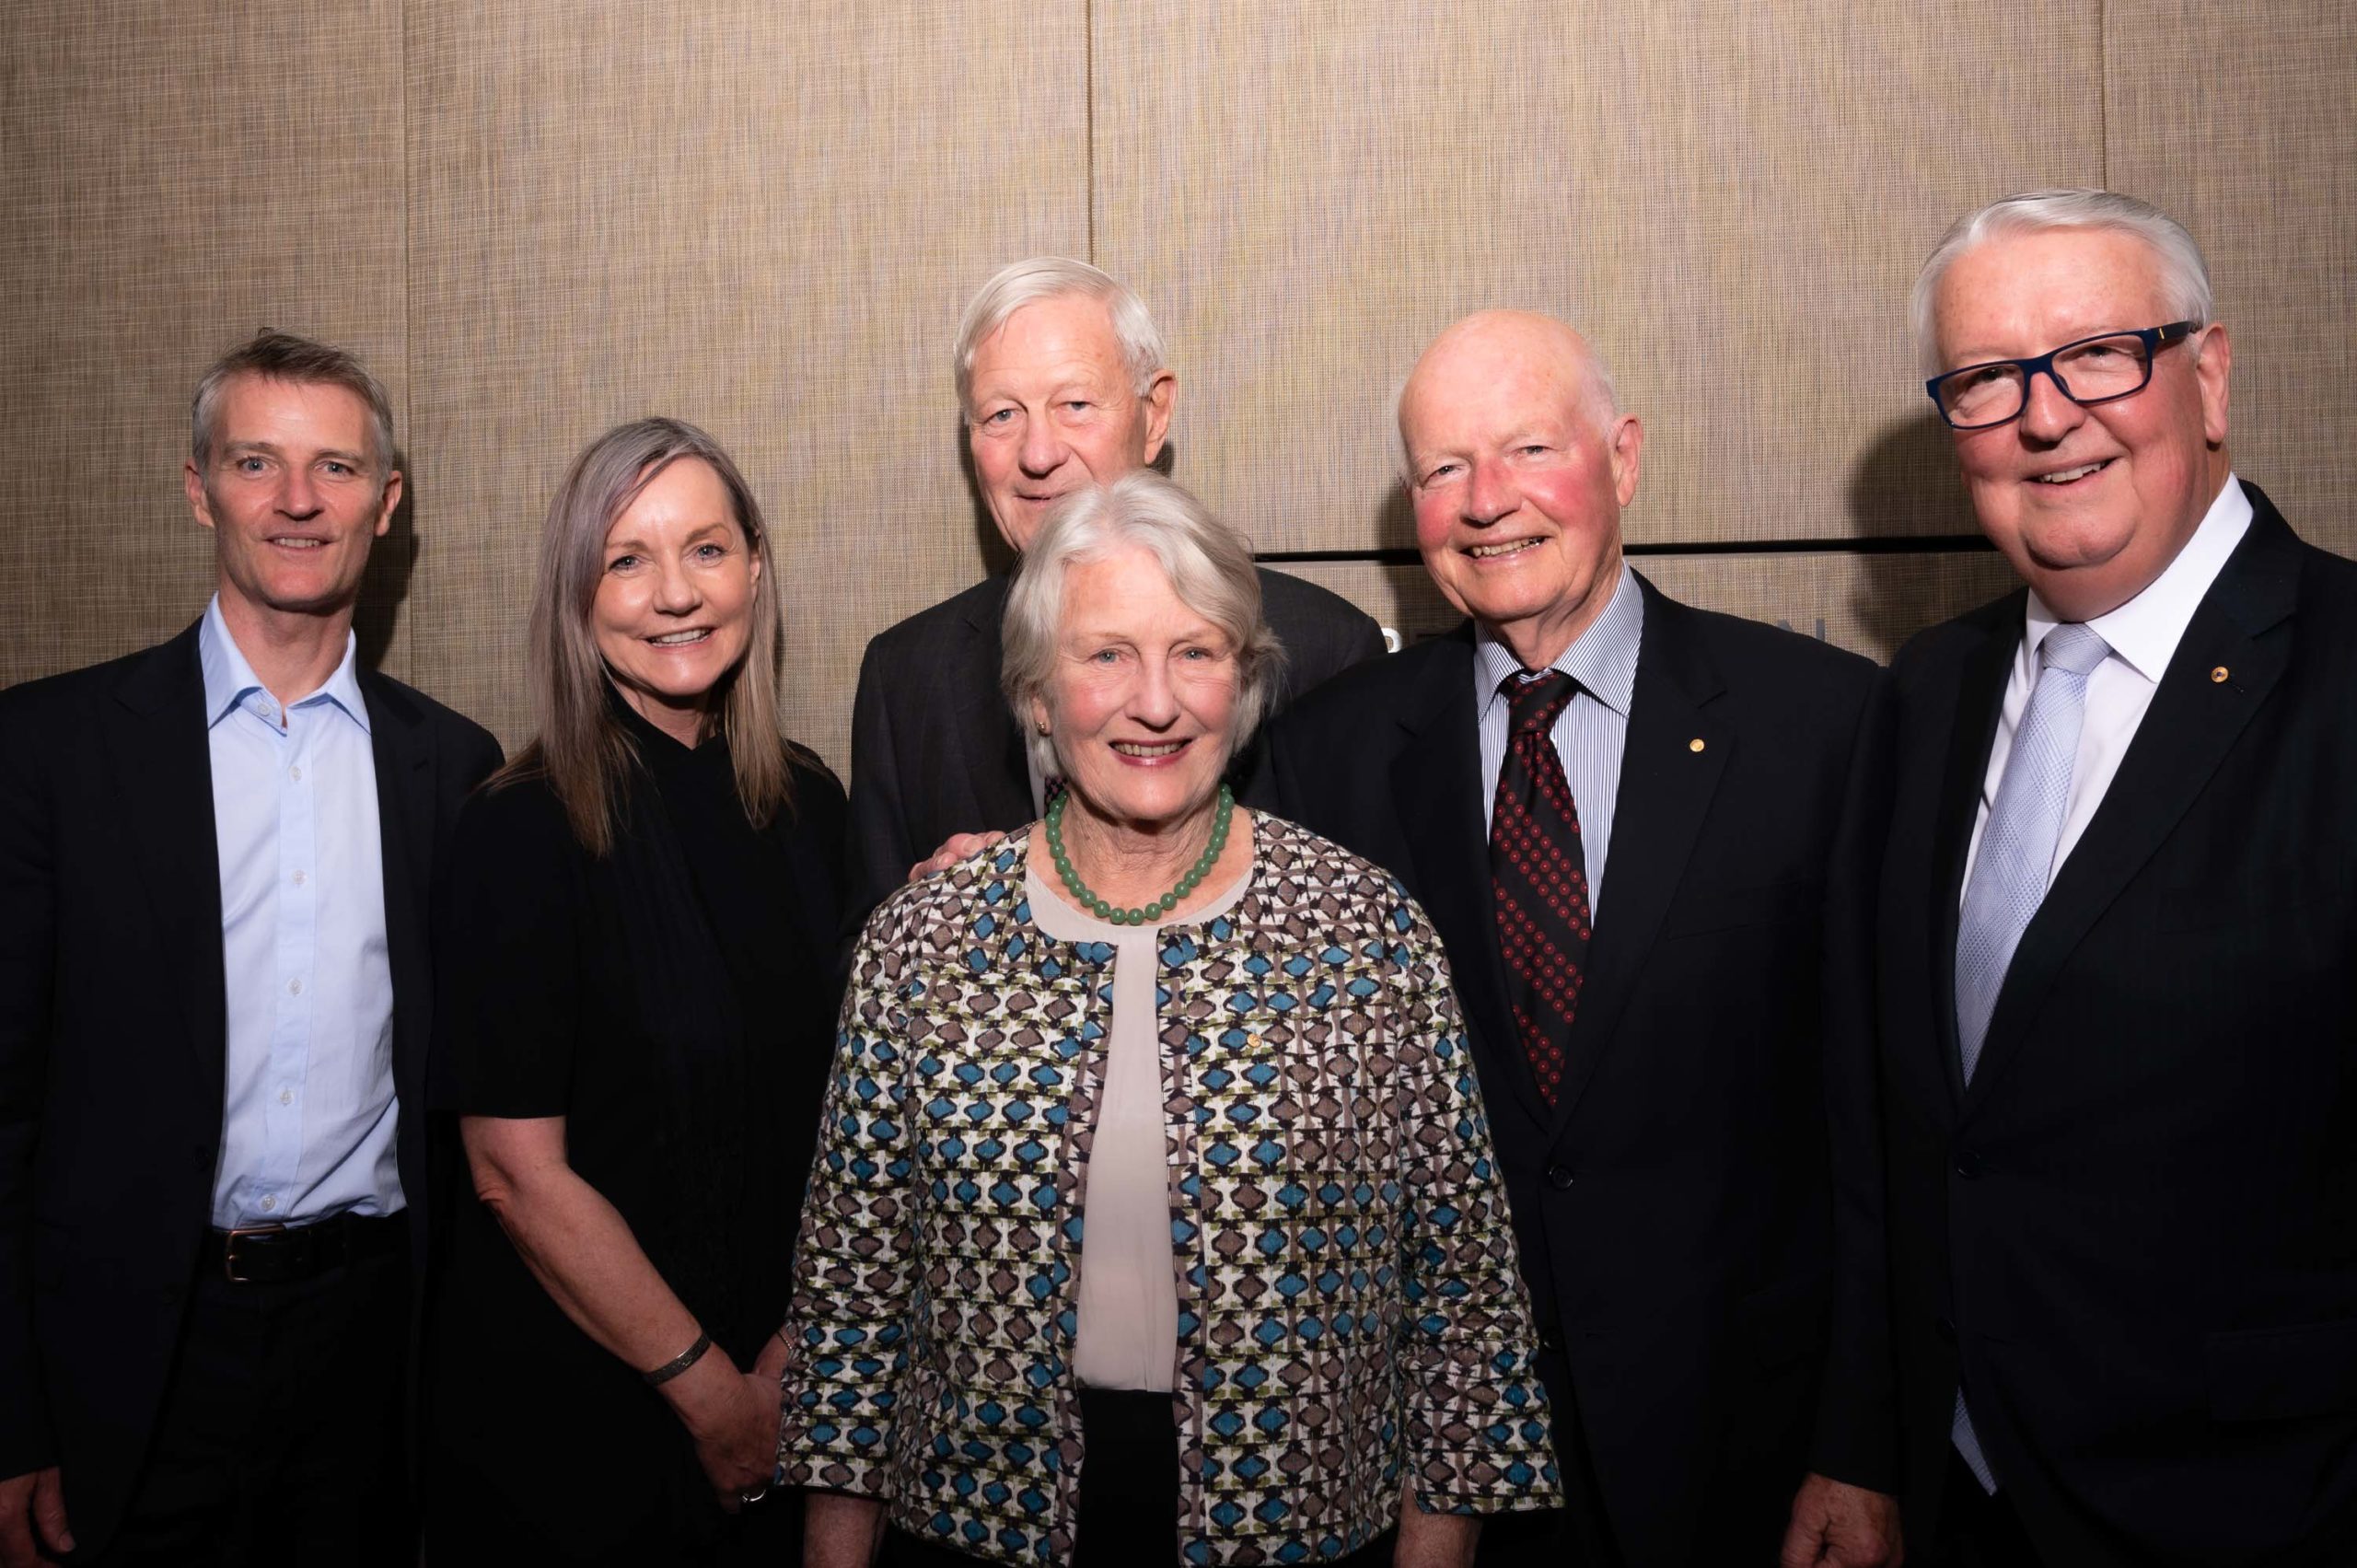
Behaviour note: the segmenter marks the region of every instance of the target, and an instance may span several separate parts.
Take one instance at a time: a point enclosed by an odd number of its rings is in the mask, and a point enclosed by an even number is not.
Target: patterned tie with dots
[[[1491,853],[1495,915],[1515,1025],[1531,1063],[1538,1089],[1550,1108],[1560,1097],[1591,930],[1587,884],[1577,809],[1550,732],[1576,690],[1569,675],[1550,671],[1509,677],[1502,688],[1510,704],[1508,743],[1500,767],[1492,818]]]

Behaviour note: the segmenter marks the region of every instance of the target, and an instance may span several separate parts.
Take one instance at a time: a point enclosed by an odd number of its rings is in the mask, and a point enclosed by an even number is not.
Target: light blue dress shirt
[[[227,1032],[223,1138],[214,1192],[213,1223],[221,1228],[315,1221],[342,1212],[389,1214],[404,1205],[397,1162],[392,1042],[393,1000],[388,952],[377,784],[368,714],[356,679],[356,640],[322,688],[280,710],[230,635],[215,597],[199,632],[220,876]]]
[[[1598,616],[1550,666],[1573,679],[1578,691],[1553,725],[1551,738],[1564,769],[1578,815],[1592,923],[1597,919],[1643,632],[1643,595],[1625,561],[1609,601]],[[1485,827],[1493,810],[1497,780],[1506,747],[1510,703],[1500,689],[1506,679],[1524,668],[1512,650],[1477,623],[1475,676]]]

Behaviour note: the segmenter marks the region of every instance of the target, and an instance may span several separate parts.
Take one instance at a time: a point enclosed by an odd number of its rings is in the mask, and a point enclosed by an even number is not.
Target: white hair
[[[1234,651],[1239,675],[1229,740],[1231,759],[1244,749],[1264,715],[1286,660],[1283,646],[1263,618],[1260,579],[1248,541],[1190,493],[1154,470],[1145,468],[1106,485],[1086,487],[1063,498],[1051,510],[1019,565],[1008,596],[1002,625],[1002,686],[1042,778],[1064,772],[1050,737],[1035,732],[1032,705],[1044,697],[1055,667],[1067,567],[1098,558],[1123,545],[1138,545],[1154,553],[1178,600],[1219,628]]]
[[[2123,233],[2142,240],[2154,253],[2169,319],[2191,320],[2198,330],[2212,320],[2214,302],[2209,273],[2198,245],[2183,225],[2146,202],[2122,193],[2089,188],[2059,188],[2019,193],[2001,198],[1964,216],[1949,228],[1924,261],[1910,297],[1910,322],[1921,364],[1927,377],[1940,371],[1935,333],[1936,294],[1946,272],[1959,257],[1987,240],[2007,235],[2062,229],[2091,229]]]
[[[1106,305],[1121,357],[1136,396],[1144,398],[1167,365],[1164,342],[1147,308],[1133,292],[1097,268],[1068,257],[1039,256],[1012,263],[994,274],[970,301],[961,319],[954,354],[955,383],[960,412],[970,417],[972,367],[981,344],[998,331],[1023,307],[1048,299],[1077,296],[1100,300]]]

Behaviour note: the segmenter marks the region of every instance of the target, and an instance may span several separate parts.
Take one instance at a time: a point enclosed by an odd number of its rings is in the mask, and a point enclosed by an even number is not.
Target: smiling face
[[[970,448],[983,497],[1004,540],[1018,552],[1028,548],[1049,507],[1062,496],[1089,484],[1109,482],[1152,461],[1161,449],[1175,400],[1176,376],[1160,371],[1144,399],[1135,393],[1106,303],[1086,295],[1062,295],[1026,304],[974,349],[968,416]]]
[[[1420,551],[1434,580],[1449,601],[1504,640],[1529,668],[1551,662],[1602,611],[1618,582],[1621,557],[1620,514],[1636,492],[1642,432],[1633,416],[1612,416],[1600,426],[1585,344],[1570,329],[1545,318],[1497,311],[1467,319],[1444,333],[1421,359],[1400,401],[1399,420]]]
[[[1232,748],[1239,676],[1237,653],[1217,625],[1179,600],[1155,555],[1142,546],[1125,544],[1098,558],[1074,561],[1066,567],[1054,668],[1043,697],[1034,702],[1034,722],[1049,726],[1057,756],[1077,805],[1100,820],[1146,831],[1166,827],[1210,807]]]
[[[590,619],[597,646],[617,688],[641,714],[687,746],[697,744],[716,688],[742,659],[749,643],[755,588],[763,565],[750,549],[726,485],[707,462],[683,457],[659,470],[609,528]]]
[[[348,614],[357,597],[372,541],[386,532],[401,494],[401,479],[375,450],[373,416],[365,400],[339,384],[283,381],[249,374],[234,377],[223,387],[215,408],[210,452],[202,471],[192,459],[184,467],[184,491],[196,520],[215,532],[220,594],[231,614]]]
[[[1958,459],[1982,528],[2050,608],[2067,621],[2093,620],[2137,595],[2164,571],[2196,529],[2230,470],[2225,448],[2230,350],[2223,328],[2214,325],[2154,355],[2150,384],[2130,397],[2087,408],[2073,403],[2046,375],[2032,377],[2023,415],[2009,424],[1954,435]],[[2112,230],[2057,229],[1999,236],[1958,256],[1938,285],[1934,336],[1942,369],[2038,355],[2067,343],[2102,333],[2159,326],[2173,319],[2154,252],[2138,237]]]

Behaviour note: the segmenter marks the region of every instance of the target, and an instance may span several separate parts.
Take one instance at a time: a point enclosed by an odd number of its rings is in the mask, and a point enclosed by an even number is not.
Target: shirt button
[[[290,1105],[292,1099],[291,1089],[283,1088],[279,1097],[279,1102],[283,1105]]]
[[[275,1206],[275,1201],[274,1196],[265,1196],[261,1200],[260,1206],[261,1210],[265,1213],[274,1212]]]
[[[307,873],[299,869],[293,872],[291,879],[294,886],[298,887],[304,886],[307,880]]]
[[[288,987],[290,994],[300,995],[302,989],[302,981],[299,978],[289,981]]]
[[[302,772],[298,764],[290,768],[290,776],[293,781],[299,782],[302,777]]]

